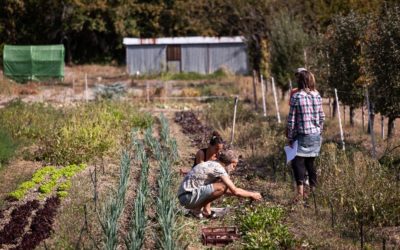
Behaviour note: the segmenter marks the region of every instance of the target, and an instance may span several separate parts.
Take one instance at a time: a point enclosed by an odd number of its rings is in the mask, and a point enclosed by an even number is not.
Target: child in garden
[[[231,149],[220,153],[217,160],[206,161],[196,165],[185,177],[180,186],[178,192],[178,197],[180,204],[191,211],[191,214],[198,218],[215,218],[215,213],[211,211],[210,203],[224,195],[232,195],[234,196],[250,198],[254,200],[261,200],[261,194],[258,192],[252,192],[236,187],[231,180],[228,173],[236,169],[238,161],[238,157]]]

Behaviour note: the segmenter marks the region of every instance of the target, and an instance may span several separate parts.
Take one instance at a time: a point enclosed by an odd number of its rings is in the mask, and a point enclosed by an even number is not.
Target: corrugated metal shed
[[[248,63],[246,46],[243,37],[178,37],[174,38],[141,39],[137,38],[124,38],[123,42],[126,47],[126,59],[128,72],[132,75],[139,71],[141,74],[152,73],[158,73],[162,71],[196,72],[205,74],[214,72],[222,67],[226,67],[231,71],[238,74],[244,74],[248,73]]]

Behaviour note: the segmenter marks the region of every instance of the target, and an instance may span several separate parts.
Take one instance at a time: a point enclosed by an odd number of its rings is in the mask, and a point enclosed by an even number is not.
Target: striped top
[[[289,140],[293,141],[297,134],[310,134],[321,133],[323,128],[323,124],[325,119],[325,115],[323,111],[322,104],[322,99],[320,95],[317,91],[312,91],[308,93],[302,90],[293,94],[290,100],[290,111],[289,111],[287,127],[288,133],[287,135]]]

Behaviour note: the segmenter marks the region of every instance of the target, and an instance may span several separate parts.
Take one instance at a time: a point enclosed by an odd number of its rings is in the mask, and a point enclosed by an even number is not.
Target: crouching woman
[[[260,192],[253,192],[242,189],[235,186],[229,177],[228,172],[235,170],[238,163],[238,158],[234,151],[228,150],[220,153],[217,161],[207,161],[196,165],[186,176],[179,187],[178,198],[181,205],[190,210],[190,211],[194,216],[199,218],[204,217],[208,218],[216,216],[215,215],[208,204],[224,195],[231,195],[241,197],[250,198],[254,200],[259,200],[262,198]]]

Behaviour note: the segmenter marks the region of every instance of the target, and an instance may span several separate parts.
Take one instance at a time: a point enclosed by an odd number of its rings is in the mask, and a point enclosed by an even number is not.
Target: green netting
[[[62,79],[64,76],[64,46],[62,45],[25,46],[20,46],[4,45],[3,58],[4,74],[8,77],[20,82],[24,82],[30,80],[42,81],[51,78],[55,78]]]

